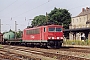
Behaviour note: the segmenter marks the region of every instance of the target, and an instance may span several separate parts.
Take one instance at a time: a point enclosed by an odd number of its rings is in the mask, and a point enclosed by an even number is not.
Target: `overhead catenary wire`
[[[14,17],[17,17],[23,14],[26,14],[28,12],[40,7],[52,1],[53,0],[48,0],[48,1],[44,3],[33,8],[22,13]]]
[[[17,17],[23,14],[26,14],[28,12],[40,7],[50,2],[51,1],[53,0],[48,0],[48,1],[40,5],[33,8],[22,13],[14,17]],[[72,10],[83,6],[87,4],[84,4],[76,7],[74,7],[67,10]]]
[[[13,17],[10,18],[10,20],[13,20],[13,18],[17,17],[23,14],[35,9],[43,5],[44,5],[49,2],[53,0],[47,0],[49,1],[42,4],[31,9],[26,11],[26,12],[20,14],[20,15]],[[29,0],[26,1],[17,7],[18,8],[28,1]],[[16,9],[15,7],[14,12]],[[15,0],[14,4],[16,2]],[[26,16],[25,19],[26,21]],[[13,12],[12,10],[11,12]],[[11,5],[11,4],[10,3],[10,5]],[[9,6],[8,5],[8,7],[9,7]],[[8,11],[8,13],[9,13],[9,12]]]
[[[48,0],[48,1],[40,5],[33,8],[22,13],[18,15],[14,16],[15,17],[17,17],[23,14],[29,13],[28,12],[40,7],[46,4],[51,1],[53,0]],[[84,3],[83,5],[82,5],[75,7],[69,9],[67,10],[72,10],[85,5]],[[19,0],[15,0],[12,4],[8,5],[7,8],[11,5],[17,1]],[[11,21],[12,19],[13,17],[11,17]],[[25,1],[23,4],[26,3]],[[22,5],[21,3],[20,7]],[[15,10],[14,9],[14,11],[15,11]]]
[[[12,5],[18,1],[19,0],[16,0],[10,4],[0,11],[1,13],[3,11]]]
[[[8,15],[8,13],[16,11],[16,9],[18,9],[19,7],[19,10],[21,6],[22,8],[22,5],[26,3],[28,0],[25,1],[25,2],[19,5],[11,11],[7,13]],[[12,16],[11,19],[12,21]],[[5,16],[4,14],[3,16]]]
[[[29,13],[28,12],[38,8],[41,7],[40,4],[39,6],[33,7],[35,8],[30,9],[25,12],[21,13],[21,15],[23,14]],[[83,6],[87,4],[82,4],[82,5],[75,7],[69,9],[69,10],[73,10]],[[4,10],[3,8],[1,12],[10,7],[12,6],[7,6]],[[48,2],[47,3],[51,1],[52,0],[48,0]],[[27,17],[25,15],[25,21]],[[11,20],[15,18],[11,17]],[[17,17],[20,16],[20,15],[16,15]],[[45,5],[46,4],[41,4],[41,5]],[[12,3],[11,5],[13,5]],[[20,7],[19,5],[18,7]],[[5,16],[5,18],[6,18],[6,17]],[[21,18],[22,18],[23,17],[21,17]]]
[[[78,6],[68,9],[68,10],[72,10],[77,8],[87,5],[85,4]],[[88,4],[90,4],[89,2]]]

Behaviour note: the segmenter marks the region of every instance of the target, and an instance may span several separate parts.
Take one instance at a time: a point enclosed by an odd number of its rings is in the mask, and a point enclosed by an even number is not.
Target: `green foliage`
[[[4,48],[3,47],[0,43],[0,49]]]
[[[17,33],[16,31],[16,38],[21,38],[22,36],[23,31],[22,33],[22,31],[18,31]]]
[[[52,57],[55,59],[57,59],[57,56]]]
[[[32,22],[31,26],[32,25],[33,26],[37,26],[44,25],[44,24],[46,21],[46,19],[44,15],[38,15],[40,16],[36,16]]]
[[[55,22],[53,23],[61,25],[63,24],[64,28],[67,28],[65,29],[69,28],[69,25],[71,21],[71,16],[69,12],[67,11],[69,10],[63,9],[59,9],[61,8],[57,9],[55,6],[54,10],[53,10],[48,14],[49,18],[50,23],[51,22]]]
[[[56,7],[48,14],[47,15],[47,16],[42,15],[36,16],[32,22],[32,24],[30,25],[34,26],[38,26],[43,25],[48,22],[51,23],[62,25],[63,23],[63,27],[66,29],[69,28],[69,25],[71,21],[71,17],[69,12],[67,11],[69,10],[57,8]]]

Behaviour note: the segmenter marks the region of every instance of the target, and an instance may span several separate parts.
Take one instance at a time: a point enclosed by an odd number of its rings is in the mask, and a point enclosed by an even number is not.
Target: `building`
[[[84,37],[86,41],[86,39],[90,40],[90,8],[86,7],[87,8],[82,8],[82,10],[80,14],[76,16],[71,18],[71,24],[69,25],[69,29],[66,29],[65,32],[68,32],[69,36],[69,40],[82,40],[82,37]]]
[[[3,35],[0,31],[0,44],[3,40]]]

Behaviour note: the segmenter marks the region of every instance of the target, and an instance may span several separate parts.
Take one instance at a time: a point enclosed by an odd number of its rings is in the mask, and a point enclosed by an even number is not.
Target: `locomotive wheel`
[[[25,42],[25,46],[27,47],[27,42]]]

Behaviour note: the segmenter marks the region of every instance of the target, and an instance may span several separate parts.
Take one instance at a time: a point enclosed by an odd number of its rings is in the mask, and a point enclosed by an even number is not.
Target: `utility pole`
[[[16,40],[16,36],[17,28],[17,22],[15,20],[15,38]]]
[[[48,15],[46,11],[46,22],[48,22]]]
[[[0,20],[0,34],[1,32],[1,18]]]
[[[30,23],[32,22],[30,21],[34,19],[29,19]],[[29,27],[29,23],[28,21],[28,25]]]

